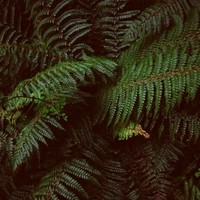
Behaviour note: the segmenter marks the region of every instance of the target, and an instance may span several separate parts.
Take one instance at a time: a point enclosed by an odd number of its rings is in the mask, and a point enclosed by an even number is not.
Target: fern
[[[142,129],[141,125],[137,124],[135,124],[131,122],[128,126],[129,127],[125,127],[119,130],[114,133],[114,137],[117,137],[118,135],[119,140],[123,140],[126,139],[126,140],[130,138],[134,135],[134,136],[141,135],[145,137],[145,138],[149,138],[150,136],[147,132]]]
[[[194,99],[199,86],[199,81],[198,77],[199,75],[198,58],[199,50],[197,49],[190,53],[186,50],[195,42],[195,40],[197,44],[199,40],[198,33],[189,37],[185,37],[189,39],[184,41],[184,43],[175,41],[173,40],[172,46],[167,46],[166,41],[170,42],[171,34],[169,31],[169,35],[164,36],[168,40],[164,41],[162,36],[156,41],[158,44],[156,48],[155,45],[152,53],[150,46],[148,51],[147,49],[143,50],[143,45],[141,40],[132,45],[130,49],[122,55],[118,62],[122,69],[123,70],[121,79],[116,84],[114,87],[109,87],[100,92],[97,98],[98,99],[97,104],[99,107],[95,122],[99,121],[100,122],[104,120],[107,114],[108,116],[108,126],[112,121],[114,125],[128,121],[132,114],[135,120],[139,123],[142,112],[146,111],[147,117],[152,109],[155,117],[161,108],[159,107],[165,107],[166,114],[173,109],[175,105],[179,104],[184,92],[188,94],[187,99]],[[134,51],[140,51],[142,56],[138,58]],[[178,24],[175,30],[182,28]]]
[[[11,121],[12,121],[12,124],[16,125],[16,122],[21,114],[18,110],[23,108],[32,102],[34,98],[38,106],[36,108],[36,113],[35,117],[30,120],[18,119],[22,121],[21,122],[19,133],[16,139],[16,143],[14,149],[13,162],[13,166],[14,172],[19,165],[23,163],[25,159],[29,158],[34,148],[38,150],[39,149],[38,142],[40,141],[46,143],[45,138],[53,139],[53,133],[42,119],[44,116],[51,115],[59,115],[62,109],[66,104],[66,98],[69,97],[74,100],[71,96],[76,94],[72,91],[76,89],[78,82],[81,82],[78,84],[85,84],[85,76],[92,77],[93,82],[95,77],[92,71],[89,67],[94,67],[100,72],[112,77],[113,75],[112,68],[115,69],[115,63],[104,59],[97,59],[89,58],[85,56],[84,61],[77,63],[73,66],[72,63],[62,63],[41,73],[37,75],[31,79],[20,83],[8,100],[6,104],[6,110],[4,115],[1,117]],[[62,96],[62,91],[68,85],[68,94],[63,94],[65,96],[64,100],[63,105],[61,103],[57,104],[57,103]],[[11,120],[6,117],[11,115],[10,112],[14,112]],[[41,103],[41,99],[47,99]],[[60,90],[57,89],[60,84]],[[40,110],[40,112],[37,112],[37,109]],[[57,127],[61,127],[60,126],[56,124]],[[37,103],[37,99],[40,101]],[[111,69],[106,69],[109,67]],[[52,121],[50,118],[50,122]]]
[[[37,199],[48,198],[46,199],[60,198],[60,195],[66,198],[79,199],[97,198],[98,199],[111,199],[115,198],[120,199],[124,199],[124,193],[122,189],[123,184],[126,180],[125,175],[126,175],[126,171],[118,160],[110,157],[113,153],[110,149],[110,144],[101,137],[97,135],[95,135],[92,129],[92,124],[89,117],[84,118],[86,119],[80,119],[75,122],[73,122],[69,132],[74,142],[74,149],[76,145],[79,150],[80,150],[79,154],[71,156],[72,161],[68,161],[60,164],[48,174],[43,177],[38,188],[34,192],[35,198]],[[100,149],[102,148],[107,151],[104,152]],[[49,184],[51,185],[49,188]]]
[[[28,80],[23,81],[17,86],[8,100],[6,107],[7,107],[7,110],[13,110],[18,109],[30,103],[32,99],[28,97],[42,98],[40,97],[47,98],[52,97],[52,93],[58,93],[62,92],[63,88],[67,85],[69,88],[76,89],[78,82],[81,84],[88,84],[84,77],[91,78],[91,81],[94,82],[95,78],[92,68],[93,68],[100,73],[104,74],[112,78],[114,75],[113,71],[117,65],[115,63],[104,58],[100,59],[96,59],[85,57],[85,61],[70,63],[61,63],[41,73],[39,73],[34,77]]]
[[[90,52],[94,51],[91,47],[79,42],[83,38],[87,36],[91,30],[91,25],[86,19],[87,14],[77,9],[72,8],[73,1],[64,0],[66,1],[58,2],[54,1],[48,2],[39,1],[34,3],[28,2],[27,6],[30,10],[31,14],[31,18],[34,18],[35,35],[38,39],[45,47],[47,49],[55,49],[64,51],[70,57],[76,57],[76,58],[81,56],[81,51],[84,50]]]
[[[86,161],[82,159],[78,160],[74,159],[69,163],[65,163],[54,170],[43,178],[39,186],[34,192],[34,198],[37,199],[58,199],[57,195],[60,195],[66,198],[71,199],[79,199],[78,194],[87,199],[88,195],[84,189],[79,182],[75,180],[74,176],[79,178],[79,180],[83,179],[97,182],[98,181],[94,179],[92,175],[96,174],[97,175],[99,174],[97,170],[93,169],[88,165]],[[71,190],[72,189],[67,189],[65,185],[75,189],[75,191]],[[49,184],[50,182],[51,186],[49,188]]]
[[[167,132],[171,133],[170,134],[171,139],[177,139],[185,142],[186,143],[188,141],[196,143],[198,141],[199,137],[199,117],[197,116],[191,115],[186,112],[172,112],[168,115],[164,113],[160,114],[162,115],[162,120],[160,123],[156,120],[148,124],[149,120],[145,125],[147,127],[145,128],[150,127],[152,133],[155,127],[159,127],[159,133],[160,137],[163,133]]]
[[[49,127],[45,124],[41,118],[41,112],[39,115],[25,126],[23,128],[21,131],[21,133],[16,139],[16,143],[14,147],[13,164],[13,169],[16,170],[19,165],[27,158],[29,158],[34,148],[38,149],[39,148],[38,141],[40,141],[46,143],[45,138],[54,139],[53,134]]]
[[[131,0],[65,0],[61,1],[51,0],[0,0],[0,189],[0,200],[38,199],[103,199],[107,200],[168,199],[199,199],[199,183],[198,170],[200,165],[199,144],[199,87],[200,83],[199,72],[199,40],[200,36],[199,21],[199,13],[200,5],[197,0],[138,0],[133,3]]]
[[[200,191],[198,186],[197,186],[193,183],[193,179],[191,178],[189,181],[185,180],[184,183],[185,197],[192,200],[195,199],[199,199],[200,197]]]
[[[117,2],[112,0],[106,0],[98,3],[96,8],[100,18],[98,26],[95,28],[100,29],[101,33],[100,37],[101,39],[101,43],[108,57],[114,58],[114,59],[118,58],[120,54],[127,45],[128,44],[123,44],[123,38],[126,32],[129,28],[131,23],[130,19],[138,13],[138,11],[136,10],[123,12],[123,9],[126,5],[127,1],[121,0]]]
[[[173,171],[172,163],[176,163],[178,160],[178,156],[182,155],[182,153],[177,145],[171,141],[167,140],[163,142],[159,146],[155,141],[150,141],[146,143],[141,144],[135,147],[132,151],[129,162],[130,172],[135,180],[135,184],[138,184],[139,191],[138,191],[140,199],[145,199],[145,197],[151,198],[166,199],[171,192],[172,179],[169,174]]]
[[[191,5],[199,7],[199,5],[196,1],[190,0],[192,1],[180,0],[174,0],[170,1],[164,0],[165,1],[160,1],[147,8],[137,16],[137,19],[133,21],[130,28],[125,35],[124,38],[125,41],[133,42],[134,41],[141,37],[142,37],[148,33],[156,33],[161,32],[162,26],[166,27],[166,28],[170,26],[172,22],[173,21],[174,21],[177,14],[182,21],[184,20],[184,15],[189,13],[191,8]]]
[[[103,138],[103,135],[97,135],[92,129],[92,124],[89,117],[84,118],[86,119],[81,119],[76,121],[73,127],[70,132],[72,135],[73,139],[78,145],[81,149],[81,153],[85,159],[89,161],[91,166],[92,166],[99,170],[101,178],[99,181],[99,185],[95,186],[95,184],[92,189],[88,188],[91,194],[90,199],[105,199],[109,200],[114,198],[117,199],[124,199],[125,195],[123,188],[124,188],[124,183],[126,183],[126,174],[127,172],[125,168],[121,163],[118,157],[118,152],[111,150],[111,144]],[[135,198],[138,196],[135,194]],[[117,155],[116,157],[113,155]]]

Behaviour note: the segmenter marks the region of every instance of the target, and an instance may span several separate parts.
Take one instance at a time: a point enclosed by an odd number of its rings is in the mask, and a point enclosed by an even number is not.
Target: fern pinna
[[[61,1],[51,0],[0,0],[0,141],[0,199],[4,200],[31,199],[73,199],[125,200],[154,199],[160,200],[171,199],[180,200],[200,199],[199,167],[200,163],[199,145],[200,117],[199,101],[200,69],[199,49],[200,39],[200,3],[196,0],[138,0],[134,2],[130,0],[65,0]]]

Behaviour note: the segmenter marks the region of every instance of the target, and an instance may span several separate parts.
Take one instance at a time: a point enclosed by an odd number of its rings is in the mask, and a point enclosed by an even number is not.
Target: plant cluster
[[[91,199],[102,200],[145,200],[149,199],[164,200],[195,200],[200,199],[200,149],[200,109],[199,105],[200,77],[200,6],[199,0],[138,0],[134,1],[126,0],[0,0],[0,163],[0,200],[62,200],[66,199],[77,200]]]

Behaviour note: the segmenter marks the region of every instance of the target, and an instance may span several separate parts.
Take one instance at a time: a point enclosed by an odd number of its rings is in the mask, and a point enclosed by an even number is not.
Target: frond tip
[[[133,137],[134,136],[142,135],[143,136],[147,139],[151,136],[144,130],[142,128],[140,124],[136,124],[132,122],[127,126],[129,127],[125,127],[119,130],[114,133],[114,137],[118,137],[118,140],[126,140]]]

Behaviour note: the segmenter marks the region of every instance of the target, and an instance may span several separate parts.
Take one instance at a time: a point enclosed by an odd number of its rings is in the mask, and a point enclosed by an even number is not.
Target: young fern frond
[[[146,132],[146,131],[142,129],[141,125],[130,122],[130,124],[126,127],[120,128],[119,130],[115,131],[113,135],[116,139],[117,136],[119,140],[126,140],[134,136],[142,135],[143,136],[147,139],[151,136]]]

